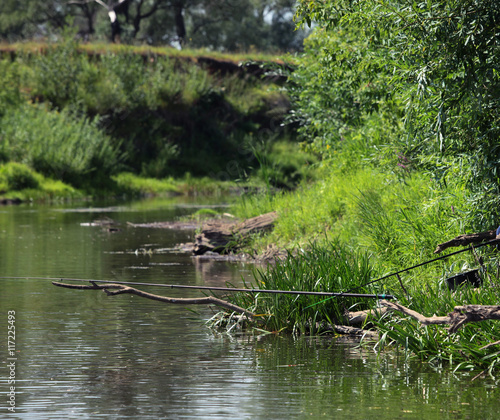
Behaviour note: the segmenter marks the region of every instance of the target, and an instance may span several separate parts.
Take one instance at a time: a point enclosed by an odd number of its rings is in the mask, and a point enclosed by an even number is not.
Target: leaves
[[[300,133],[325,157],[332,156],[324,148],[333,150],[344,147],[356,131],[363,130],[373,121],[367,116],[377,113],[385,127],[397,127],[398,122],[404,123],[403,131],[389,130],[388,147],[407,156],[414,163],[414,167],[435,173],[436,178],[443,179],[459,168],[458,176],[464,178],[471,193],[475,195],[474,208],[487,207],[487,215],[478,226],[477,211],[471,212],[469,221],[479,228],[482,223],[492,223],[500,214],[500,161],[498,153],[500,123],[500,4],[493,0],[429,0],[424,2],[403,0],[311,1],[302,0],[299,5],[296,19],[299,25],[312,21],[317,26],[314,35],[307,40],[305,57],[292,79],[295,83],[291,91],[296,111],[293,119],[300,122]],[[445,162],[446,169],[432,165],[438,160]]]

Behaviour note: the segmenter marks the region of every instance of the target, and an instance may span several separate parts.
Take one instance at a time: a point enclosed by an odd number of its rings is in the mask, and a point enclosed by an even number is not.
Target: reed
[[[382,285],[362,286],[372,278],[372,271],[369,254],[354,251],[337,242],[331,242],[324,246],[312,243],[305,249],[299,251],[295,254],[289,253],[285,259],[267,267],[267,269],[255,269],[255,283],[246,286],[258,289],[342,292],[355,288],[357,293],[383,293]],[[234,298],[236,304],[263,316],[265,329],[272,331],[286,331],[312,335],[321,333],[321,323],[341,323],[345,321],[346,311],[367,309],[374,303],[353,298],[339,297],[327,298],[299,295],[263,294],[237,294]]]
[[[74,112],[67,110],[60,112],[48,110],[42,106],[27,104],[17,108],[8,109],[0,121],[0,135],[3,139],[0,152],[6,160],[24,163],[43,175],[54,178],[78,187],[86,187],[89,175],[96,180],[105,180],[119,168],[119,156],[117,148],[113,146],[109,138],[100,131],[97,126],[98,121],[78,117]]]
[[[482,348],[491,343],[497,342],[500,334],[500,324],[496,321],[485,321],[478,323],[468,324],[452,335],[448,334],[445,326],[421,326],[417,321],[394,314],[388,314],[379,320],[375,321],[377,328],[381,333],[381,340],[378,345],[381,349],[384,345],[391,344],[404,349],[408,358],[418,358],[439,365],[445,364],[452,367],[456,370],[473,370],[482,369],[491,374],[497,370],[497,366],[500,361],[500,353],[497,346]],[[401,296],[400,303],[414,310],[427,316],[435,315],[444,315],[452,311],[454,307],[468,304],[487,305],[498,305],[500,298],[500,280],[498,276],[498,257],[490,250],[481,251],[486,262],[482,271],[483,285],[480,289],[468,284],[461,285],[458,289],[453,291],[449,290],[443,282],[429,282],[423,288],[421,283],[407,285],[409,296]]]

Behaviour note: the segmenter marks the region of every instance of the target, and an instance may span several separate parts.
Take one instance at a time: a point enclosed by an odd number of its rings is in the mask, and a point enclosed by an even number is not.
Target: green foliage
[[[20,104],[22,100],[18,67],[16,64],[12,64],[9,60],[4,59],[0,61],[0,118],[7,108],[16,106]],[[1,161],[1,154],[0,159]]]
[[[386,131],[393,132],[397,131],[398,125],[397,121],[398,107],[389,78],[387,66],[373,60],[373,54],[370,49],[370,39],[358,30],[340,28],[337,32],[330,32],[319,29],[306,40],[305,47],[306,53],[297,69],[291,75],[288,90],[295,107],[291,120],[299,125],[299,133],[311,144],[314,151],[327,156],[337,149],[348,143],[353,131],[366,124],[366,120],[375,112],[380,122],[379,127],[387,126]]]
[[[51,33],[54,29],[62,26],[69,7],[68,3],[64,1],[54,0],[41,1],[37,0],[28,0],[21,2],[14,0],[2,0],[2,6],[0,10],[0,38],[10,41],[15,40],[25,39],[37,36],[47,36],[47,33]]]
[[[301,131],[314,146],[339,147],[350,137],[344,134],[365,125],[363,118],[375,110],[388,127],[396,127],[383,149],[390,155],[402,156],[410,169],[418,167],[429,171],[438,179],[447,182],[453,175],[462,177],[471,193],[469,224],[476,228],[490,228],[499,214],[500,193],[498,147],[500,78],[498,73],[500,40],[497,35],[500,9],[496,0],[439,1],[417,2],[402,0],[383,2],[368,0],[352,2],[311,2],[303,0],[299,5],[297,18],[300,24],[317,23],[316,35],[308,42],[307,56],[297,75],[294,94],[298,107],[297,118],[304,126]],[[318,75],[312,83],[312,75]]]
[[[116,24],[120,25],[120,35],[118,40],[123,43],[141,42],[158,45],[179,45],[222,51],[236,51],[257,49],[261,51],[291,51],[300,49],[305,31],[295,31],[292,19],[295,0],[236,0],[226,1],[200,0],[179,0],[168,2],[129,0],[127,6],[127,18],[118,11]],[[109,40],[112,33],[106,3],[112,7],[119,3],[86,1],[82,2],[62,0],[26,0],[21,3],[14,0],[3,0],[0,12],[0,39],[11,41],[45,37],[58,37],[62,29],[73,26],[78,34],[88,40]]]
[[[88,120],[80,117],[77,113],[66,110],[61,112],[49,111],[42,106],[27,105],[8,110],[0,121],[0,136],[2,140],[0,152],[8,160],[24,163],[44,175],[55,178],[79,187],[91,187],[88,183],[90,175],[95,182],[105,182],[118,168],[119,159],[116,148],[111,144],[110,139],[99,130],[97,120]]]
[[[284,131],[280,125],[289,103],[281,92],[269,89],[269,84],[257,78],[214,74],[197,63],[194,57],[170,58],[150,51],[123,47],[105,48],[97,54],[95,50],[86,52],[69,35],[62,43],[51,45],[44,54],[31,53],[29,48],[19,56],[15,64],[19,69],[21,87],[28,91],[33,100],[48,103],[54,109],[77,108],[89,116],[99,115],[97,125],[111,137],[114,144],[119,144],[127,170],[149,177],[183,176],[187,171],[196,176],[209,176],[224,180],[236,178],[252,167],[254,160],[240,151],[243,138],[266,141],[281,137]],[[290,186],[299,178],[289,174],[284,181]]]
[[[71,37],[62,42],[50,46],[45,54],[26,55],[20,59],[27,65],[24,69],[24,82],[29,88],[33,97],[49,102],[60,109],[68,105],[76,105],[93,114],[103,114],[130,111],[146,107],[150,109],[167,108],[195,102],[209,90],[210,80],[206,72],[198,67],[166,58],[151,56],[144,57],[130,52],[102,54],[98,59],[92,59],[78,48],[78,45]]]
[[[28,167],[26,165],[14,162],[11,162],[4,165],[0,166],[0,183],[5,185],[6,189],[11,190],[35,189],[35,188],[39,187],[39,181],[32,170]]]
[[[75,39],[75,31],[69,26],[63,33],[63,39],[60,43],[48,45],[47,50],[44,54],[21,54],[21,62],[28,64],[21,67],[23,77],[24,77],[23,83],[31,90],[31,95],[39,100],[51,102],[55,106],[61,108],[72,101],[72,99],[76,97],[78,76],[81,72],[82,62],[84,58],[82,54],[77,50],[78,43]]]

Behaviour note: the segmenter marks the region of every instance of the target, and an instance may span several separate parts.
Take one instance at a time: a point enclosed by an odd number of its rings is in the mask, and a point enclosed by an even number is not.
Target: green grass
[[[462,211],[466,205],[465,197],[460,185],[450,185],[446,188],[441,188],[425,175],[417,174],[404,180],[399,179],[396,175],[368,166],[347,173],[338,169],[325,169],[317,182],[304,182],[296,192],[245,197],[235,207],[234,212],[241,217],[252,217],[258,214],[275,210],[280,216],[272,233],[254,247],[263,248],[272,243],[293,248],[311,241],[329,240],[337,238],[343,243],[348,243],[378,254],[391,265],[400,267],[431,255],[440,240],[463,233]]]
[[[119,157],[117,149],[111,144],[110,139],[97,128],[97,121],[80,118],[77,113],[67,110],[61,112],[48,110],[42,106],[26,104],[16,108],[9,108],[0,120],[0,137],[3,141],[0,145],[0,155],[4,161],[10,161],[23,163],[45,176],[60,180],[78,187],[89,187],[87,182],[90,176],[96,181],[102,182],[118,169]]]
[[[161,179],[140,177],[130,172],[123,172],[112,177],[119,191],[123,191],[131,195],[136,195],[140,196],[147,195],[175,194],[179,194],[179,187],[172,178]]]
[[[111,177],[116,185],[116,191],[132,195],[140,196],[177,195],[193,196],[197,195],[216,196],[227,196],[228,194],[237,193],[247,184],[240,184],[230,181],[217,181],[207,177],[197,178],[192,177],[188,174],[181,178],[166,177],[161,179],[139,176],[129,172],[123,172]]]
[[[60,181],[45,177],[23,164],[12,162],[4,164],[0,164],[0,197],[10,199],[19,199],[23,201],[38,201],[60,199],[72,199],[83,198],[83,193],[70,186]]]
[[[255,284],[247,284],[247,287],[265,290],[285,290],[343,292],[356,288],[356,293],[383,293],[383,285],[362,286],[371,279],[373,272],[369,254],[351,249],[339,243],[329,243],[326,247],[311,243],[307,248],[289,255],[286,259],[264,269],[255,270]],[[284,331],[314,335],[322,332],[319,323],[324,322],[339,324],[345,323],[345,311],[366,309],[372,306],[373,302],[364,301],[357,298],[336,297],[332,298],[315,296],[258,293],[258,294],[239,294],[234,297],[234,302],[238,305],[249,309],[260,316],[264,323],[258,326],[271,331]]]

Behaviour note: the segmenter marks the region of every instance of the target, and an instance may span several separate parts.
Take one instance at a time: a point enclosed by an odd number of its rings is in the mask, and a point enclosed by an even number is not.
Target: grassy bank
[[[278,162],[289,158],[294,152],[279,146],[293,141],[293,133],[281,124],[289,106],[287,96],[281,90],[283,63],[265,56],[236,56],[196,51],[109,45],[79,45],[68,33],[65,40],[55,44],[39,44],[31,43],[3,46],[0,66],[0,163],[17,162],[48,178],[56,179],[88,194],[122,188],[127,176],[116,177],[122,172],[145,178],[162,179],[183,179],[189,173],[192,179],[211,178],[215,184],[225,181],[261,179],[259,159],[279,159],[271,163],[277,183],[288,188],[305,173],[297,164],[293,167]]]
[[[302,183],[296,191],[245,197],[233,211],[244,217],[275,210],[280,215],[271,234],[254,238],[253,249],[264,250],[271,244],[289,247],[290,254],[287,260],[256,274],[253,286],[265,289],[325,290],[341,293],[355,288],[394,294],[404,306],[427,316],[445,315],[455,307],[467,304],[497,305],[500,286],[498,249],[490,247],[465,252],[401,273],[400,277],[386,275],[434,258],[436,246],[458,235],[496,229],[499,223],[498,98],[490,93],[499,87],[497,44],[486,43],[469,48],[470,39],[459,28],[467,26],[451,25],[444,18],[452,9],[465,21],[497,14],[491,3],[485,3],[481,12],[472,7],[467,13],[451,2],[429,5],[421,10],[397,3],[394,9],[368,3],[360,5],[300,2],[303,22],[316,21],[316,30],[306,42],[306,49],[287,85],[292,102],[290,120],[296,124],[306,149],[321,156],[319,181]],[[422,326],[408,317],[391,313],[371,321],[370,327],[378,329],[381,339],[375,348],[380,349],[390,343],[403,350],[406,355],[453,367],[493,373],[498,372],[498,340],[500,324],[497,320],[469,324],[450,335],[444,326]],[[268,330],[318,334],[317,324],[343,321],[339,315],[350,309],[377,306],[375,301],[336,299],[320,302],[315,298],[281,296],[273,298],[261,294],[253,297],[240,296],[238,302],[261,316]],[[484,285],[476,290],[469,284],[454,292],[448,289],[445,279],[471,269],[480,269]],[[480,36],[490,40],[498,28],[484,24]],[[433,23],[433,31],[421,33],[420,18]],[[486,85],[489,92],[478,93]]]
[[[248,287],[275,290],[294,290],[390,294],[395,296],[400,304],[426,316],[445,316],[457,306],[472,304],[497,306],[500,298],[499,255],[494,246],[461,253],[402,273],[398,276],[383,277],[402,269],[434,259],[436,245],[467,232],[467,224],[469,195],[459,178],[443,186],[435,182],[428,174],[416,172],[402,179],[396,175],[368,165],[346,172],[331,168],[321,181],[304,185],[296,191],[277,195],[265,194],[249,197],[238,203],[234,210],[237,214],[250,216],[256,213],[277,210],[279,215],[274,231],[267,236],[256,237],[251,247],[262,250],[275,243],[291,250],[286,259],[255,273],[255,279]],[[491,321],[469,324],[450,335],[443,325],[422,326],[417,320],[398,313],[387,313],[380,318],[374,317],[364,327],[378,330],[381,339],[374,348],[381,351],[398,348],[408,357],[417,357],[439,366],[463,370],[496,374],[500,360],[498,345],[485,348],[488,344],[497,342],[500,331],[500,322]],[[314,335],[331,334],[330,324],[346,324],[345,312],[378,307],[376,299],[326,298],[269,294],[237,295],[233,302],[260,315],[256,329]],[[482,287],[476,288],[471,284],[465,284],[455,291],[449,290],[446,279],[478,267],[483,281]]]

